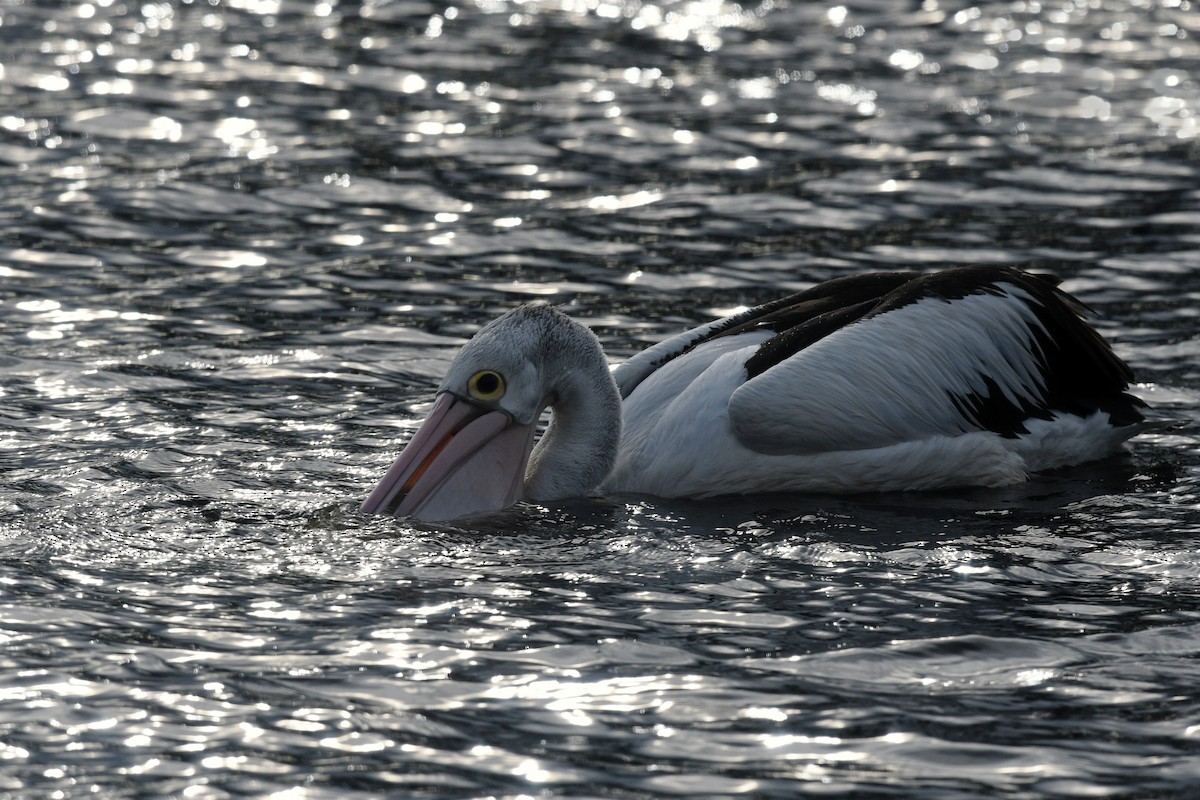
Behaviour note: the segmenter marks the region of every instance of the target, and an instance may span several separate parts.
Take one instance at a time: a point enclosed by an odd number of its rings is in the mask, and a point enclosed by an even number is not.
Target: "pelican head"
[[[482,328],[454,358],[436,393],[435,403],[424,422],[360,509],[365,513],[409,516],[430,522],[502,509],[522,499],[549,500],[582,494],[598,486],[611,469],[620,435],[620,399],[597,338],[590,330],[548,305],[534,304],[515,308]],[[548,406],[552,412],[550,425],[535,448],[534,441],[538,420]]]

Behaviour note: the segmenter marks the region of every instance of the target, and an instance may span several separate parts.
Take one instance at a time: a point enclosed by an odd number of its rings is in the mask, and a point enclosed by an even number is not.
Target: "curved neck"
[[[621,435],[621,399],[599,343],[591,331],[579,326],[588,335],[579,346],[556,350],[546,365],[549,374],[561,376],[553,385],[547,401],[552,413],[548,428],[533,450],[525,479],[525,495],[527,499],[544,501],[581,496],[598,487],[614,466]]]

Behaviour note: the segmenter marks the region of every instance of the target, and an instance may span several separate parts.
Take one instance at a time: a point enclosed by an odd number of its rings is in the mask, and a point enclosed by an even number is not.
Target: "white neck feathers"
[[[583,495],[599,486],[614,465],[621,436],[621,400],[598,339],[589,329],[554,311],[554,323],[544,329],[541,365],[546,401],[552,412],[549,426],[533,450],[525,480],[525,494],[528,499],[545,501]]]

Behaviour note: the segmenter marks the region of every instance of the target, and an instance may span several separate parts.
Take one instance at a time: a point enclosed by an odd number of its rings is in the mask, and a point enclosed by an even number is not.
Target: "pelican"
[[[529,304],[510,310],[478,331],[451,362],[427,418],[362,506],[362,512],[437,521],[499,510],[521,500],[545,502],[603,492],[694,498],[764,492],[863,492],[1018,484],[1034,472],[1101,459],[1143,428],[1143,402],[1128,392],[1133,373],[1083,318],[1087,307],[1058,288],[1057,278],[1006,267],[964,267],[933,273],[890,271],[841,277],[670,337],[611,369],[595,333],[548,304]],[[544,432],[534,443],[539,419],[546,408],[552,412]]]

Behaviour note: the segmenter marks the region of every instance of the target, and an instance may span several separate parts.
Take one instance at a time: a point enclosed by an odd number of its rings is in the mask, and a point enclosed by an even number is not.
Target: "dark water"
[[[1195,419],[1200,412],[1200,13],[1193,0],[926,3],[516,2],[23,2],[0,1],[0,798],[747,797],[1191,797],[1200,780],[1200,456]],[[547,297],[594,326],[616,359],[682,326],[831,277],[874,268],[996,262],[1052,270],[1097,311],[1097,323],[1140,376],[1139,394],[1181,425],[1133,440],[1128,455],[1007,490],[855,498],[773,497],[686,504],[630,496],[514,510],[473,528],[421,527],[357,516],[356,507],[410,433],[449,357],[476,326],[523,299]]]

